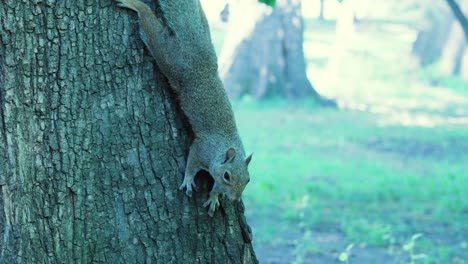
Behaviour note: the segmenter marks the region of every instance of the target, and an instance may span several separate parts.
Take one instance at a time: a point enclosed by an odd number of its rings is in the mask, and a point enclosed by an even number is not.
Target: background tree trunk
[[[274,9],[253,1],[241,1],[232,12],[230,23],[230,30],[226,37],[220,57],[220,70],[226,89],[231,97],[237,97],[247,94],[252,94],[257,100],[273,96],[292,98],[299,98],[307,96],[315,97],[318,102],[325,104],[333,104],[333,102],[318,95],[307,78],[303,50],[303,24],[301,12],[301,2],[297,0],[278,0]]]
[[[446,0],[447,3],[452,11],[453,14],[459,23],[460,26],[463,31],[465,39],[465,41],[468,41],[468,21],[462,9],[458,3],[454,0]],[[467,1],[460,0],[460,2],[465,3],[465,5]]]
[[[452,16],[446,6],[439,2],[435,2],[426,10],[424,23],[420,27],[416,39],[413,44],[412,53],[417,60],[417,64],[421,66],[426,66],[438,60],[447,41],[448,36],[453,20]]]
[[[211,178],[206,175],[196,178],[200,190],[190,200],[177,188],[182,180],[189,140],[185,123],[165,80],[139,38],[135,14],[116,7],[114,1],[21,1],[5,0],[0,7],[0,263],[257,263],[251,244],[251,233],[243,214],[243,205],[222,201],[223,206],[211,219],[201,205],[207,196]]]
[[[333,52],[331,52],[327,66],[327,72],[328,78],[334,80],[338,80],[342,74],[342,70],[343,60],[346,54],[346,50],[347,48],[353,40],[356,32],[354,19],[355,17],[355,1],[347,0],[340,3],[338,12],[338,16],[336,20],[335,31],[335,38],[333,46]]]
[[[325,21],[324,14],[324,7],[325,9],[324,4],[325,4],[324,1],[326,0],[320,0],[320,5],[319,16],[319,20],[323,21],[324,19]]]
[[[462,57],[461,56],[460,67],[460,75],[463,79],[468,81],[468,45],[465,45],[464,51]]]
[[[445,45],[442,50],[440,60],[440,66],[439,68],[441,73],[448,75],[454,74],[459,75],[463,78],[468,80],[467,58],[468,56],[468,47],[467,45],[468,41],[464,32],[461,22],[452,19],[450,30],[448,32],[447,39]],[[468,10],[468,1],[460,1],[459,5],[457,5],[459,12],[463,12],[463,10]]]
[[[463,55],[465,51],[467,43],[462,29],[459,23],[452,23],[452,24],[448,34],[445,46],[443,47],[440,59],[440,72],[447,75],[458,74],[461,72]]]

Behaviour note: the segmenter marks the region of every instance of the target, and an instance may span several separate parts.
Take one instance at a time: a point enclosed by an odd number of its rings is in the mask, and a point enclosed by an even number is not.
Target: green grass
[[[349,242],[364,243],[374,246],[385,247],[390,245],[389,237],[402,244],[405,238],[416,233],[426,233],[450,243],[461,240],[467,234],[468,194],[464,188],[468,178],[468,158],[466,154],[468,138],[468,128],[461,126],[448,126],[431,128],[398,126],[380,126],[378,121],[381,116],[364,112],[345,110],[320,109],[302,101],[292,103],[278,102],[255,103],[246,101],[234,104],[241,134],[248,152],[255,151],[250,170],[252,180],[244,193],[249,219],[263,219],[268,222],[254,231],[258,240],[265,236],[270,238],[281,232],[289,231],[278,227],[295,225],[311,229],[319,229],[323,226],[337,228],[339,232],[343,232]],[[427,249],[434,254],[444,254],[434,246]],[[425,152],[425,146],[430,146],[439,152]],[[417,147],[408,148],[410,142]],[[265,220],[273,217],[274,221]]]

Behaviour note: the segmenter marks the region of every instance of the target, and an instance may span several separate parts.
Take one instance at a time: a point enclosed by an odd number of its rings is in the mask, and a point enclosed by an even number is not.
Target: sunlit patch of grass
[[[356,32],[346,39],[346,43],[335,43],[336,36],[333,27],[315,22],[309,21],[309,30],[306,34],[304,45],[304,52],[306,56],[307,70],[308,77],[320,93],[338,100],[341,107],[386,114],[386,124],[399,122],[406,125],[415,125],[431,127],[443,124],[468,124],[468,90],[464,89],[468,83],[460,78],[444,76],[438,73],[438,65],[434,65],[421,70],[417,68],[411,54],[411,46],[415,36],[415,31],[403,25],[378,23],[364,24],[356,24]],[[450,115],[452,118],[443,118]]]

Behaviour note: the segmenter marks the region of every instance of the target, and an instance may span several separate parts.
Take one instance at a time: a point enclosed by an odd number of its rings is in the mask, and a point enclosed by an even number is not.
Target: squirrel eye
[[[230,180],[230,176],[228,172],[225,172],[223,176],[224,177],[224,181],[225,179],[228,183]]]

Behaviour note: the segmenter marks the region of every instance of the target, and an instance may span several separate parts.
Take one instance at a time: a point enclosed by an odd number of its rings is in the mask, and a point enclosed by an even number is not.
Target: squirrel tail
[[[160,35],[164,32],[169,32],[159,20],[152,11],[150,7],[144,3],[138,0],[114,0],[117,2],[117,6],[133,10],[138,13],[140,20],[140,36],[145,45],[153,57],[157,60],[159,59],[156,56],[157,41],[156,36]],[[160,42],[163,38],[158,38]]]
[[[146,12],[151,12],[151,10],[148,5],[138,0],[114,0],[117,2],[117,6],[130,9],[133,10],[139,14]]]

